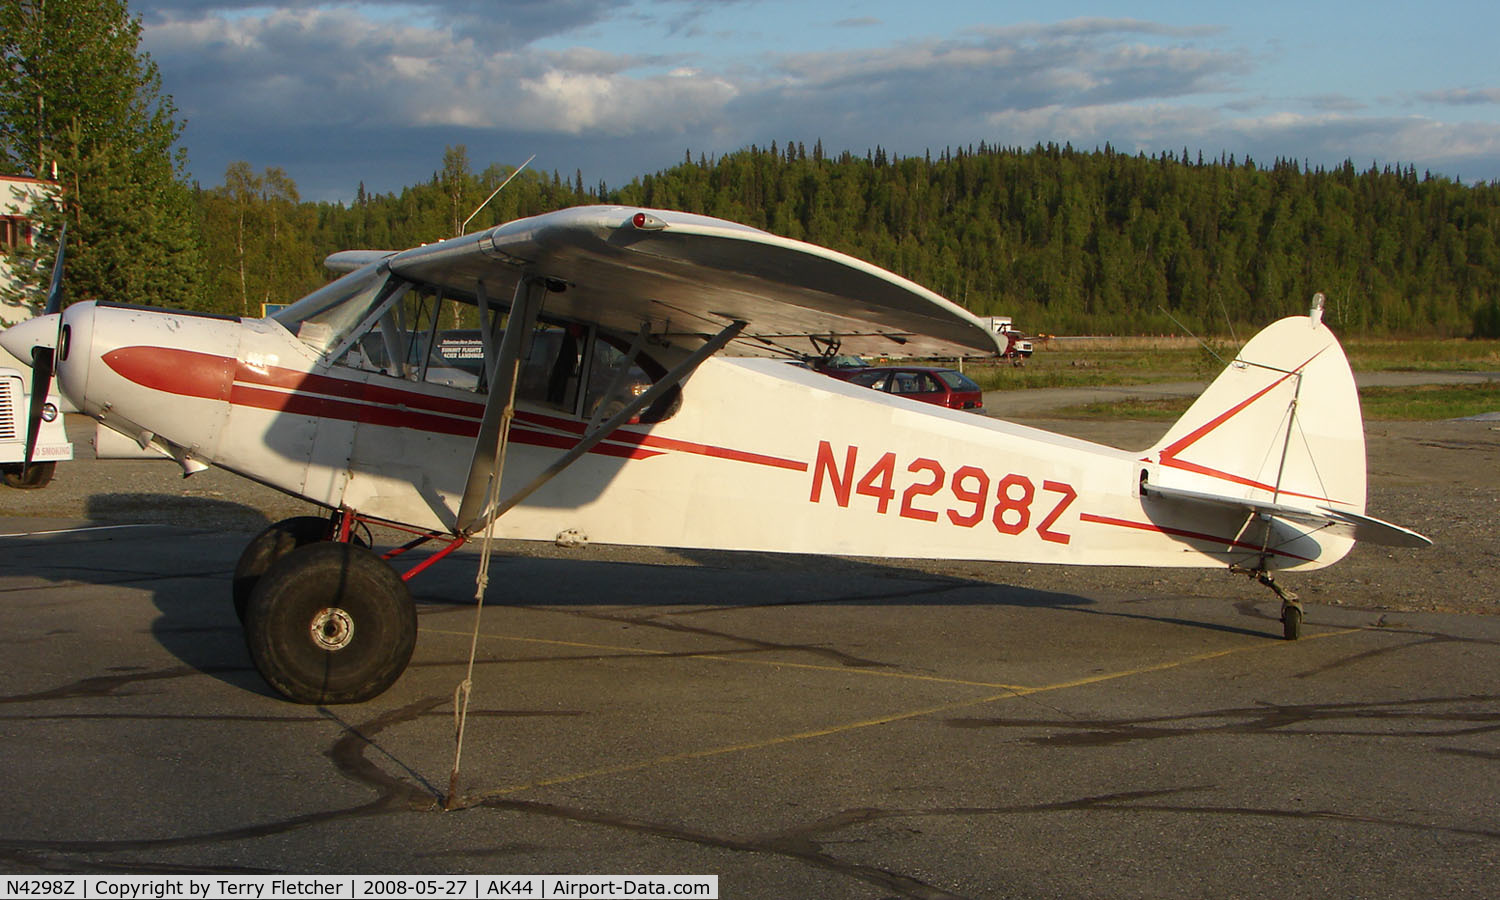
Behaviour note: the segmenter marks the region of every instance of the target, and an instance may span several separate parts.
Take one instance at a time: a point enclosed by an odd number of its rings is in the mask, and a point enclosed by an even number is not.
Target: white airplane
[[[1357,540],[1422,547],[1426,537],[1368,516],[1361,414],[1349,365],[1320,311],[1279,321],[1260,332],[1154,448],[1138,454],[856,387],[792,363],[810,350],[931,357],[992,356],[1003,348],[980,319],[912,282],[849,256],[733,223],[679,212],[595,206],[549,213],[403,252],[344,251],[327,260],[343,276],[268,319],[240,319],[81,301],[60,312],[55,290],[47,315],[7,330],[2,341],[17,356],[54,369],[63,393],[101,424],[99,446],[170,456],[189,474],[216,465],[326,508],[331,515],[280,521],[250,541],[235,571],[234,598],[256,666],[272,686],[296,702],[356,702],[377,696],[398,679],[413,652],[417,623],[407,581],[493,524],[495,536],[548,541],[576,535],[598,543],[904,558],[941,558],[1063,564],[1238,568],[1282,595],[1285,637],[1298,637],[1303,610],[1270,573],[1321,568],[1341,559]],[[478,306],[482,351],[469,368],[434,355],[443,300]],[[355,536],[365,522],[412,531],[412,543],[380,555]],[[392,566],[406,550],[430,540],[442,549],[401,573]]]

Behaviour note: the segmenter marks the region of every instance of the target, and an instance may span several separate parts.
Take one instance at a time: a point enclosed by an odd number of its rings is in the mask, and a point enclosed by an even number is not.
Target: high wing
[[[379,251],[348,251],[328,257],[328,267],[346,272],[383,258],[395,276],[469,302],[482,294],[492,303],[509,304],[520,279],[545,279],[564,290],[547,295],[547,313],[633,335],[648,323],[652,334],[691,351],[735,321],[747,325],[724,352],[741,356],[807,355],[814,339],[836,344],[844,353],[930,357],[993,355],[1004,349],[979,319],[943,297],[895,274],[836,251],[706,216],[630,207],[592,206],[567,209],[506,223],[483,232],[390,254]]]

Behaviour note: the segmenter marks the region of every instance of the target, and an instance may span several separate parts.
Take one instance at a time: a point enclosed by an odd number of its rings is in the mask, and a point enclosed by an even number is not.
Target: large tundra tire
[[[366,548],[335,542],[318,542],[291,550],[273,563],[255,585],[246,608],[245,628],[246,642],[257,669],[273,688],[295,702],[315,704],[353,703],[375,698],[396,682],[407,666],[415,645],[417,627],[415,607],[406,584],[388,564]]]

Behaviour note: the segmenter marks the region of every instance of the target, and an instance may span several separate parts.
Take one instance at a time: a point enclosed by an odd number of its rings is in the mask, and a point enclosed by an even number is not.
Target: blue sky
[[[862,154],[877,145],[906,156],[980,142],[1010,146],[1052,141],[1151,153],[1165,151],[1307,160],[1315,165],[1408,165],[1468,181],[1500,181],[1500,4],[1456,1],[1342,3],[1294,2],[896,2],[889,0],[456,0],[134,0],[131,10],[145,20],[144,44],[183,116],[193,175],[206,186],[219,184],[229,161],[285,168],[308,199],[348,200],[362,180],[371,191],[392,191],[431,176],[448,144],[464,143],[476,165],[517,163],[536,152],[538,169],[615,185],[680,162],[685,150],[713,155],[789,139]]]

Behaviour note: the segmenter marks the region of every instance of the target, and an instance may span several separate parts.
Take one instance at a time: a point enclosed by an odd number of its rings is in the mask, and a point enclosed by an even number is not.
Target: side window
[[[17,247],[34,245],[31,222],[23,216],[7,216],[0,216],[0,250],[9,250]]]
[[[339,365],[364,371],[386,372],[389,360],[384,348],[383,338],[377,328],[356,341],[336,363]]]
[[[586,364],[588,371],[587,384],[580,407],[580,414],[586,420],[603,422],[621,410],[629,403],[644,394],[666,375],[668,369],[649,354],[639,353],[630,357],[631,343],[623,338],[595,330]],[[675,386],[662,394],[648,407],[629,421],[633,424],[651,424],[665,421],[673,416],[681,406],[681,386]]]
[[[389,305],[364,333],[354,335],[337,361],[338,365],[411,381],[421,381],[472,391],[481,389],[484,356],[478,330],[437,330],[446,317],[440,297],[411,290]],[[372,318],[366,315],[365,321],[368,326]]]
[[[437,340],[428,356],[427,365],[422,378],[427,382],[472,391],[479,391],[484,375],[484,356],[483,343],[478,329],[451,329],[437,332]]]
[[[917,393],[921,391],[920,376],[916,373],[899,372],[893,375],[894,380],[889,392],[900,394]]]
[[[532,335],[530,353],[522,363],[517,391],[517,399],[571,414],[576,410],[579,387],[583,379],[581,364],[583,355],[585,330],[581,325],[559,326],[545,326]]]
[[[476,328],[441,329],[441,324],[459,319],[459,313],[448,313],[439,299],[415,290],[379,311],[369,301],[370,290],[344,292],[344,304],[326,302],[302,320],[282,322],[293,328],[321,318],[335,318],[338,324],[322,334],[325,344],[342,332],[347,345],[336,364],[388,376],[483,394],[489,390],[484,335]],[[529,351],[521,361],[516,391],[517,401],[523,406],[592,421],[608,419],[651,388],[667,370],[645,353],[628,358],[629,342],[584,324],[540,324],[531,336]],[[680,392],[674,388],[631,421],[651,424],[669,418],[680,405]],[[357,335],[357,320],[343,305],[356,306],[368,331]],[[504,329],[495,330],[491,352],[496,354]]]
[[[601,420],[614,415],[628,403],[651,388],[655,381],[638,362],[627,357],[624,351],[601,339],[595,339],[590,367],[590,375],[582,412],[585,417],[592,419],[598,414]],[[645,421],[659,421],[669,416],[670,412],[657,418],[651,418],[649,409]]]
[[[666,373],[664,368],[648,356],[627,357],[628,343],[577,323],[565,325],[542,324],[532,335],[529,352],[521,364],[516,397],[521,404],[590,420],[609,418],[645,392]],[[425,377],[427,381],[472,390],[486,390],[483,341],[478,330],[441,331]],[[650,423],[664,420],[674,414],[681,399],[678,391],[670,391],[632,421]]]

